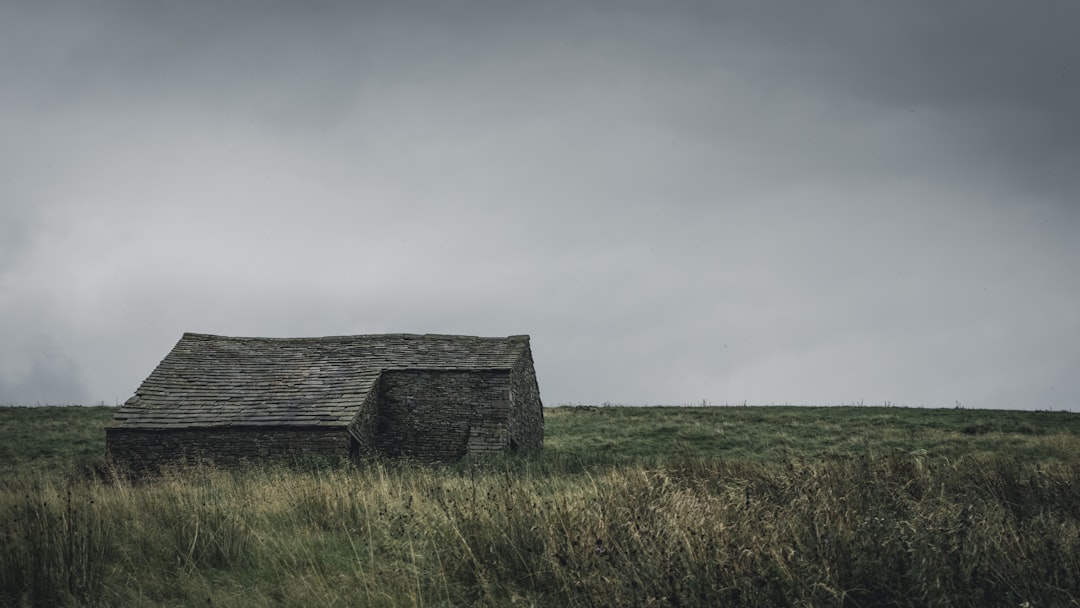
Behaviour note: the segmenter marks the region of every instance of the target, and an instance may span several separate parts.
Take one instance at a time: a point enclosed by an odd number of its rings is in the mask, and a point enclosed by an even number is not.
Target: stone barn
[[[544,426],[542,406],[527,335],[493,338],[466,336],[393,334],[308,338],[250,338],[186,333],[116,414],[106,433],[106,451],[119,465],[142,470],[173,462],[230,465],[274,459],[319,456],[344,457],[368,452],[426,460],[454,460],[467,454],[542,450]]]

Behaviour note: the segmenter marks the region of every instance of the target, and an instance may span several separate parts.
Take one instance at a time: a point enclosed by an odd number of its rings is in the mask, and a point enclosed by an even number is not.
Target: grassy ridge
[[[1080,599],[1080,430],[1071,414],[850,408],[824,409],[779,408],[559,409],[548,412],[548,452],[538,458],[472,461],[439,468],[373,460],[339,467],[184,472],[141,486],[87,479],[86,448],[65,446],[63,428],[101,429],[109,411],[89,408],[56,414],[70,417],[51,434],[34,425],[55,426],[48,415],[0,409],[1,443],[38,454],[0,470],[0,605],[449,606],[743,605],[900,606],[1075,605]]]
[[[1005,455],[1025,462],[1072,461],[1080,460],[1080,416],[1064,412],[1030,412],[1016,411],[874,407],[610,407],[556,408],[546,413],[547,435],[544,448],[576,457],[624,463],[639,462],[664,462],[671,458],[688,455],[768,463],[793,458],[819,458],[908,454],[951,459],[981,455]]]
[[[908,453],[952,459],[977,455],[1006,455],[1027,462],[1080,460],[1080,416],[1065,412],[865,407],[567,407],[546,409],[545,449],[567,459],[596,463],[622,464],[664,462],[673,457],[694,456],[767,462],[789,459]],[[105,428],[116,408],[96,407],[0,407],[0,477],[6,473],[18,476],[30,470],[53,470],[70,466],[102,464]]]

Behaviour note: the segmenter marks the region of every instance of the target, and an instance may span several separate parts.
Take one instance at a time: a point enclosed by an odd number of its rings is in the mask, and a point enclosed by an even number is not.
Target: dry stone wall
[[[512,369],[391,369],[384,371],[363,402],[357,403],[357,413],[347,426],[299,427],[245,426],[156,429],[107,428],[106,449],[118,464],[134,471],[153,470],[169,464],[210,464],[225,466],[314,457],[342,458],[362,452],[431,460],[454,460],[465,455],[514,451],[528,452],[542,450],[544,427],[542,407],[530,357],[526,356]]]
[[[512,446],[516,451],[535,452],[543,450],[544,427],[543,408],[530,353],[526,350],[526,356],[521,357],[512,370],[511,383],[511,409],[508,426]]]
[[[348,427],[348,431],[355,440],[353,445],[357,454],[373,454],[375,449],[375,435],[377,426],[379,390],[380,382],[376,381],[361,404],[356,415]]]
[[[200,429],[140,430],[111,428],[106,430],[106,450],[118,465],[135,472],[156,470],[166,465],[179,464],[204,464],[220,466],[235,466],[244,464],[283,461],[316,457],[344,458],[349,456],[352,440],[344,428],[279,428],[241,427],[211,428]]]
[[[429,460],[452,460],[469,453],[503,452],[509,445],[508,417],[510,413],[510,370],[386,370],[381,377],[375,440],[376,450],[390,456],[406,456]]]

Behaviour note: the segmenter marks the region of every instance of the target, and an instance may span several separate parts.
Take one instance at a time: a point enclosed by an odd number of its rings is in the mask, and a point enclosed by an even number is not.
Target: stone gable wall
[[[377,451],[390,456],[407,456],[427,460],[453,460],[469,453],[487,453],[503,451],[509,446],[508,420],[510,413],[510,370],[387,370],[381,377],[375,440]]]
[[[291,460],[318,457],[344,458],[349,456],[352,440],[344,428],[309,428],[231,427],[173,430],[106,429],[106,452],[121,467],[137,472],[156,470],[163,466],[178,464],[203,464],[229,467],[238,465]]]
[[[544,427],[543,408],[530,351],[526,351],[525,356],[521,357],[512,370],[511,383],[511,410],[508,427],[511,443],[515,450],[523,452],[538,452],[543,449]]]
[[[378,406],[380,382],[375,382],[364,400],[352,422],[348,426],[348,431],[355,440],[354,445],[357,454],[373,454],[375,450],[375,434],[377,429],[379,410]]]

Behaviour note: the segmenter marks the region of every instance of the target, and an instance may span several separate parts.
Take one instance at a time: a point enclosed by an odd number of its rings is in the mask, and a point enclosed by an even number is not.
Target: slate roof
[[[186,333],[114,417],[112,427],[161,429],[194,427],[247,426],[345,426],[352,421],[381,372],[388,369],[436,369],[455,370],[508,369],[528,351],[529,336],[494,338],[467,336],[396,334],[297,338],[249,338]]]

